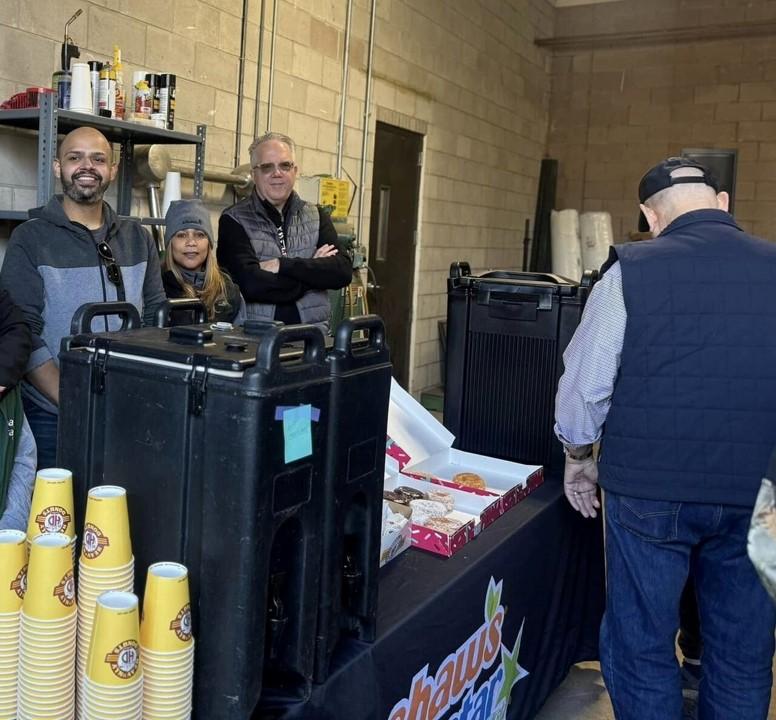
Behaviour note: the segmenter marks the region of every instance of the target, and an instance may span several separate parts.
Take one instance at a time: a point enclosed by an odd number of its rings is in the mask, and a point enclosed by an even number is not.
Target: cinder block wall
[[[368,154],[371,158],[376,117],[426,133],[417,257],[411,388],[414,392],[439,383],[437,321],[446,316],[445,280],[450,262],[467,258],[475,268],[519,267],[524,220],[533,216],[540,159],[545,148],[549,107],[549,52],[535,47],[534,37],[552,35],[554,9],[548,0],[378,0],[373,96]],[[0,97],[5,98],[29,85],[48,85],[58,59],[64,24],[78,6],[85,12],[71,27],[71,35],[87,60],[109,58],[114,42],[122,47],[126,82],[134,69],[172,72],[178,75],[176,129],[193,132],[197,123],[208,123],[207,167],[230,170],[234,161],[242,0],[1,0],[0,5]],[[304,174],[331,173],[335,166],[346,0],[279,0],[272,130],[290,133],[300,145],[298,160]],[[370,2],[356,0],[354,9],[343,168],[354,178],[359,178]],[[0,208],[26,209],[35,204],[34,139],[0,130]],[[246,162],[253,126],[258,48],[259,0],[250,0],[241,162]],[[272,3],[268,3],[261,100],[267,97]],[[215,210],[232,202],[223,186],[206,184],[206,196]],[[365,226],[368,230],[371,164],[367,168]],[[177,158],[192,162],[191,148],[172,148]],[[266,130],[267,106],[261,102],[259,130]]]
[[[602,5],[558,9],[555,38],[573,38],[609,32],[614,40],[626,33],[642,33],[700,27],[699,34],[707,37],[722,25],[745,35],[729,39],[633,44],[623,47],[607,47],[606,39],[600,39],[591,47],[561,49],[554,52],[548,154],[559,160],[558,207],[573,207],[582,210],[608,210],[612,213],[615,237],[621,239],[636,228],[638,214],[636,188],[643,171],[663,157],[691,147],[738,150],[735,215],[744,228],[776,240],[776,15],[776,3],[765,0],[623,0]]]

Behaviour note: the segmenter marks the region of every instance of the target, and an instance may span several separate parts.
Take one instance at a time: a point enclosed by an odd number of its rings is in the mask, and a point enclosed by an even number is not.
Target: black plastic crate
[[[372,642],[375,637],[377,598],[377,578],[379,570],[386,433],[391,377],[391,369],[383,321],[376,315],[345,319],[337,329],[333,346],[327,357],[332,379],[326,477],[325,526],[320,593],[315,681],[322,682],[327,678],[331,655],[339,639],[345,635]],[[355,341],[355,335],[362,331],[368,333],[367,341]]]
[[[558,381],[563,371],[562,355],[578,324],[589,292],[598,272],[587,273],[580,284],[552,274],[505,271],[494,271],[473,277],[467,262],[451,265],[448,289],[446,374],[444,425],[457,437],[454,446],[463,450],[529,464],[543,465],[552,475],[563,471],[563,448],[554,435],[554,400]]]
[[[278,327],[270,322],[250,330],[214,331],[209,325],[132,329],[113,333],[77,334],[64,342],[60,360],[61,382],[59,462],[74,473],[77,518],[82,519],[89,487],[114,483],[127,489],[136,572],[136,591],[142,592],[147,565],[157,561],[176,560],[189,567],[196,648],[193,716],[202,720],[244,720],[250,716],[265,686],[291,688],[296,694],[308,694],[314,668],[315,635],[323,537],[325,461],[331,379],[321,332],[312,326]],[[312,405],[310,429],[311,454],[286,462],[285,408]],[[90,308],[76,321],[76,330],[88,329],[90,316],[116,308]],[[140,324],[132,306],[123,311],[130,327]],[[297,343],[293,350],[283,350],[287,343]]]

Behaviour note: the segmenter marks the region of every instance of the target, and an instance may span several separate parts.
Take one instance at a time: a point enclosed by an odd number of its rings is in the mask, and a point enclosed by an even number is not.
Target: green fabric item
[[[5,511],[10,480],[23,423],[23,408],[19,386],[17,385],[8,391],[0,401],[0,518]]]

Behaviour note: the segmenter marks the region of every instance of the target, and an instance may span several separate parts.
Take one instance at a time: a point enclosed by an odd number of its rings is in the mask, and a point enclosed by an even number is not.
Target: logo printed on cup
[[[112,652],[107,654],[105,658],[105,662],[110,664],[112,672],[118,677],[122,679],[129,679],[136,673],[139,667],[139,643],[135,640],[126,640],[115,647]]]
[[[75,599],[75,585],[73,571],[69,570],[55,588],[53,594],[58,597],[61,603],[67,607],[71,607],[74,603]]]
[[[18,597],[23,599],[27,588],[27,563],[21,569],[10,585],[10,589],[16,593]]]
[[[110,546],[109,538],[95,525],[91,523],[85,523],[84,536],[82,548],[82,555],[89,559],[94,559],[102,553],[105,547]]]
[[[34,519],[40,529],[41,533],[65,533],[72,520],[71,516],[62,506],[51,506],[43,509]]]
[[[170,629],[175,631],[175,633],[180,640],[185,642],[191,639],[192,633],[192,626],[190,605],[188,602],[180,611],[174,620],[170,624]]]

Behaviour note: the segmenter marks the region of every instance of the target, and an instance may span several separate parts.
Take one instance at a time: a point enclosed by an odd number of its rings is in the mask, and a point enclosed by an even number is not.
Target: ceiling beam
[[[749,37],[758,37],[776,35],[776,22],[750,22],[676,28],[670,29],[635,31],[569,36],[535,39],[535,45],[556,50],[568,50],[624,47],[636,45],[648,45],[669,44]]]

